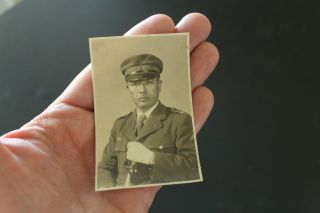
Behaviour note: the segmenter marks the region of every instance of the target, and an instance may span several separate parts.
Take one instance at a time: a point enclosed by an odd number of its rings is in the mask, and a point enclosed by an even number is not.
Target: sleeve
[[[118,171],[117,170],[117,155],[115,147],[116,146],[115,131],[115,125],[114,125],[111,131],[109,142],[106,146],[102,155],[102,158],[98,165],[97,178],[97,184],[98,188],[102,187],[104,188],[111,187],[115,185],[115,180],[117,176]]]
[[[187,113],[183,113],[180,117],[179,121],[177,121],[175,147],[176,145],[176,153],[172,154],[173,153],[154,152],[155,156],[152,179],[153,177],[153,182],[162,182],[179,181],[194,180],[199,179],[199,175],[197,155],[196,153],[195,142],[191,117]]]

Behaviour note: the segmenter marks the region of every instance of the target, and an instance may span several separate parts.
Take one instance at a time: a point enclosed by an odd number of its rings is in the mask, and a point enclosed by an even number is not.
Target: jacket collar
[[[128,139],[134,141],[132,140],[138,141],[141,139],[163,127],[163,125],[162,121],[166,119],[167,117],[167,107],[160,102],[157,106],[146,121],[141,131],[138,135],[139,136],[135,137],[134,132],[135,127],[136,123],[136,120],[137,114],[135,109],[128,119],[123,130],[125,130],[124,134],[125,134]]]
[[[162,121],[166,119],[167,117],[167,111],[165,106],[159,102],[158,106],[156,107],[149,117],[144,125],[144,126],[141,131],[136,138],[137,142],[138,141],[142,138],[150,134],[163,127],[163,125]]]

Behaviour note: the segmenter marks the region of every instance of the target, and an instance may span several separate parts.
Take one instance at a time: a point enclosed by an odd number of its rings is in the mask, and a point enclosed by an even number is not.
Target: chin
[[[151,107],[153,105],[151,104],[144,103],[142,104],[138,104],[137,106],[142,109],[147,109]]]
[[[145,104],[141,105],[139,105],[140,108],[147,109],[151,107],[151,105]]]

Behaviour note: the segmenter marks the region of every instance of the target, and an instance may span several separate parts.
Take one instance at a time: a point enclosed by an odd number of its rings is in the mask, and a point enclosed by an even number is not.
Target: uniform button
[[[159,149],[161,149],[162,151],[163,147],[162,144],[161,146],[160,144]]]

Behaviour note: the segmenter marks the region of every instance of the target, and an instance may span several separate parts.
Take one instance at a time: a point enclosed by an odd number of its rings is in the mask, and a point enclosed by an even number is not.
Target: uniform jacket
[[[154,165],[150,183],[157,183],[177,181],[183,181],[199,179],[199,172],[192,123],[190,115],[182,111],[164,106],[160,102],[147,120],[138,136],[133,135],[136,123],[136,113],[135,111],[117,119],[114,123],[111,133],[109,141],[103,153],[103,155],[98,167],[98,187],[103,187],[122,186],[128,173],[124,165],[126,158],[126,151],[127,143],[133,141],[138,141],[155,153]]]

